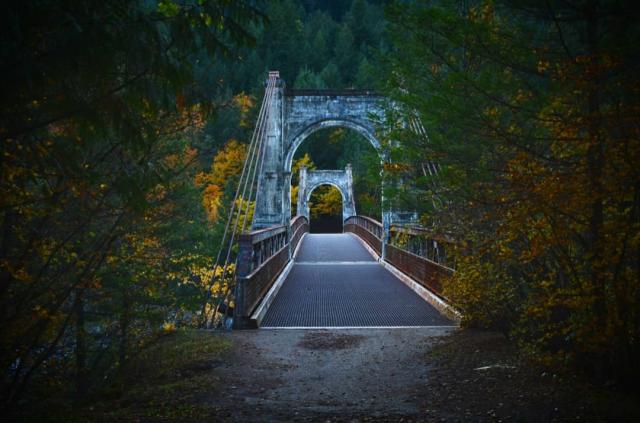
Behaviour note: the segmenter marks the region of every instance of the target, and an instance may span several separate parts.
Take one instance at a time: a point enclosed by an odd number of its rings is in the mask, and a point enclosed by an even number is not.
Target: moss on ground
[[[224,359],[231,346],[231,342],[214,332],[194,330],[180,330],[156,339],[131,360],[125,372],[118,381],[100,390],[95,396],[80,407],[72,407],[70,399],[57,396],[53,393],[34,407],[32,402],[28,409],[20,410],[20,414],[15,416],[15,421],[38,422],[46,422],[161,421],[183,421],[203,419],[210,415],[217,407],[205,398],[216,390],[220,382],[216,375],[215,369]]]

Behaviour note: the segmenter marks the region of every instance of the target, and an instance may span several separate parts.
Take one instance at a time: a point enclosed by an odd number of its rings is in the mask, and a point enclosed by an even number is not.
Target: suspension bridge
[[[233,281],[215,301],[212,310],[228,311],[233,300],[233,328],[323,328],[452,326],[458,317],[442,295],[442,279],[455,271],[446,256],[446,241],[432,239],[427,232],[401,213],[383,212],[382,222],[356,213],[350,166],[343,170],[300,171],[297,216],[291,216],[291,169],[295,151],[310,134],[323,128],[340,127],[352,129],[368,140],[383,158],[376,129],[384,114],[385,99],[372,91],[288,90],[277,72],[269,72],[264,95],[228,219],[213,274],[221,274],[220,281],[226,281],[235,269]],[[331,184],[340,191],[343,201],[344,232],[339,234],[309,234],[309,196],[316,186]],[[409,121],[417,136],[426,136],[422,125]],[[437,164],[424,163],[422,171],[437,172]],[[404,242],[394,242],[400,233]]]

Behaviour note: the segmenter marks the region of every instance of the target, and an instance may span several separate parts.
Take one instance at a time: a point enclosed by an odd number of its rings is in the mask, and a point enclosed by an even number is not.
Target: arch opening
[[[343,228],[345,195],[336,185],[327,183],[321,183],[311,188],[307,196],[307,202],[309,210],[310,233],[343,233]]]
[[[358,214],[363,214],[377,219],[381,219],[381,198],[382,194],[381,161],[381,155],[378,142],[370,133],[366,136],[359,130],[355,130],[351,127],[342,125],[343,121],[332,121],[332,125],[326,126],[315,125],[304,138],[299,137],[292,146],[286,164],[291,170],[288,188],[290,189],[289,200],[291,215],[304,214],[304,210],[299,212],[297,205],[298,199],[300,171],[303,166],[309,171],[344,172],[347,168],[352,177],[349,190],[350,195],[346,204],[343,192],[343,205],[354,213],[357,208]],[[332,180],[324,178],[325,183]]]
[[[292,165],[300,147],[304,143],[315,134],[319,132],[324,132],[324,130],[337,129],[348,129],[358,134],[368,141],[376,152],[380,160],[382,160],[381,144],[371,131],[364,125],[354,121],[343,119],[324,119],[309,125],[293,137],[288,149],[285,159],[285,171],[289,172],[292,171]]]

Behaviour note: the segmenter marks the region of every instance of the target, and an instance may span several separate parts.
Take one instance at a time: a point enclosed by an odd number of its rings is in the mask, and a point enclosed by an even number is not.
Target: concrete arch
[[[313,191],[320,186],[325,185],[329,185],[335,187],[342,194],[342,218],[344,220],[356,214],[355,203],[353,192],[353,181],[351,165],[347,165],[344,170],[321,170],[309,171],[305,166],[300,169],[298,190],[297,209],[298,215],[302,215],[310,218],[309,208],[308,204]]]
[[[381,146],[376,134],[376,122],[382,119],[387,99],[371,91],[346,90],[342,91],[328,90],[287,90],[283,80],[278,78],[266,108],[266,119],[264,159],[258,178],[258,190],[252,226],[253,230],[281,224],[288,224],[291,217],[291,207],[290,188],[292,163],[295,152],[308,136],[321,129],[331,127],[344,127],[355,131],[365,137],[374,147],[382,158]],[[353,204],[352,198],[347,198],[346,204]]]
[[[382,158],[381,146],[379,141],[368,126],[360,122],[346,119],[334,118],[322,119],[311,123],[290,138],[289,142],[284,143],[289,146],[284,161],[285,171],[290,173],[295,153],[302,143],[312,134],[318,131],[326,128],[337,127],[345,128],[353,130],[367,139]]]
[[[308,188],[306,199],[307,203],[309,201],[313,192],[314,191],[318,188],[322,186],[331,186],[337,189],[339,193],[340,193],[342,197],[342,201],[344,202],[346,197],[345,194],[339,185],[335,183],[329,182],[320,182]]]

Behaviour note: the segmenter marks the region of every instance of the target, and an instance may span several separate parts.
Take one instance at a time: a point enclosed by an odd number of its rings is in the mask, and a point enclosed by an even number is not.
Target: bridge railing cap
[[[276,225],[265,228],[256,230],[247,233],[239,234],[239,241],[249,242],[255,244],[269,238],[279,234],[287,231],[287,225]]]
[[[290,224],[291,226],[299,220],[301,219],[309,221],[308,220],[308,218],[306,216],[302,215],[298,215],[292,218],[291,217]]]
[[[344,220],[347,221],[351,219],[362,219],[370,222],[382,228],[383,224],[375,219],[362,215],[353,215],[355,216],[351,216],[348,218]]]

